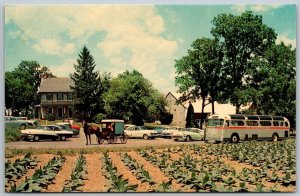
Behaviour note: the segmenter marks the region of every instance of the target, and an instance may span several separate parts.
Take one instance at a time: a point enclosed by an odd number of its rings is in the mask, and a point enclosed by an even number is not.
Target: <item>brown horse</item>
[[[91,139],[90,135],[93,134],[97,135],[96,136],[96,138],[97,142],[98,142],[100,135],[100,128],[96,126],[90,125],[88,125],[86,121],[83,121],[83,128],[86,139],[86,145],[88,145],[88,141],[89,139],[91,145]]]

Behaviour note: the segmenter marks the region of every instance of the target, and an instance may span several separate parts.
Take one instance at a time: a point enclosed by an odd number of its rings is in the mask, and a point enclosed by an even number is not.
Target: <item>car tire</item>
[[[231,140],[231,143],[238,143],[239,142],[239,138],[238,134],[234,133],[235,134],[232,134],[231,138],[230,142]]]
[[[66,137],[67,136],[64,135],[60,136],[60,140],[63,141],[67,140],[66,139]]]
[[[186,139],[187,142],[192,141],[191,137],[189,136],[187,136]]]
[[[277,133],[273,133],[272,137],[272,141],[277,142],[275,141],[279,141],[279,137]]]
[[[26,127],[26,125],[22,124],[20,127],[21,130],[24,130]]]
[[[143,137],[143,139],[147,140],[149,137],[147,134],[144,134]]]
[[[39,142],[39,136],[37,135],[35,135],[33,139],[33,140],[37,142],[38,140]]]

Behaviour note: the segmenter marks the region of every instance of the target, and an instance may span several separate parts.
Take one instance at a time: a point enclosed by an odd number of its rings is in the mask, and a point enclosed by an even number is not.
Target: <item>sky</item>
[[[144,77],[151,81],[154,87],[163,93],[175,92],[179,89],[175,85],[175,60],[185,56],[193,41],[203,37],[212,37],[211,32],[213,18],[222,13],[237,15],[249,10],[258,15],[262,15],[264,24],[274,29],[278,36],[276,43],[283,42],[296,48],[296,6],[283,4],[247,5],[239,4],[231,5],[110,5],[10,5],[5,7],[4,40],[4,55],[5,71],[12,71],[19,65],[22,60],[36,60],[42,65],[48,67],[55,76],[62,77],[67,77],[75,71],[73,65],[84,45],[89,49],[94,58],[96,65],[95,70],[101,73],[108,72],[114,77],[125,71],[135,69],[142,73]]]

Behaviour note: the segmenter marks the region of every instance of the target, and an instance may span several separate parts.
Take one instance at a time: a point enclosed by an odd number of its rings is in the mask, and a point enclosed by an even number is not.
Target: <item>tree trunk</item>
[[[240,108],[241,104],[236,104],[236,114],[239,114],[240,112]]]
[[[204,113],[205,101],[205,97],[202,97],[203,102],[202,103],[202,109],[200,123],[200,129],[202,129],[203,119],[204,114],[203,116]]]
[[[211,102],[212,106],[212,114],[215,114],[214,107],[214,103],[215,101],[213,97],[212,98],[212,104]]]

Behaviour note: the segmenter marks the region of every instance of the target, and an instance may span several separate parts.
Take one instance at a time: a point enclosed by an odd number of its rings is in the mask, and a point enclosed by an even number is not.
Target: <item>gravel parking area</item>
[[[85,137],[83,133],[81,133],[79,137],[68,138],[66,141],[62,141],[42,140],[38,142],[25,141],[21,141],[15,142],[5,144],[5,147],[11,149],[26,149],[30,148],[34,149],[49,148],[92,148],[96,147],[103,148],[126,147],[138,147],[155,146],[167,145],[190,144],[204,144],[204,142],[203,141],[181,142],[176,142],[171,139],[165,138],[158,138],[146,140],[142,139],[133,139],[129,138],[126,144],[121,144],[119,138],[116,144],[109,144],[105,140],[103,144],[97,144],[95,135],[91,135],[91,138],[92,144],[86,145],[86,141]]]

